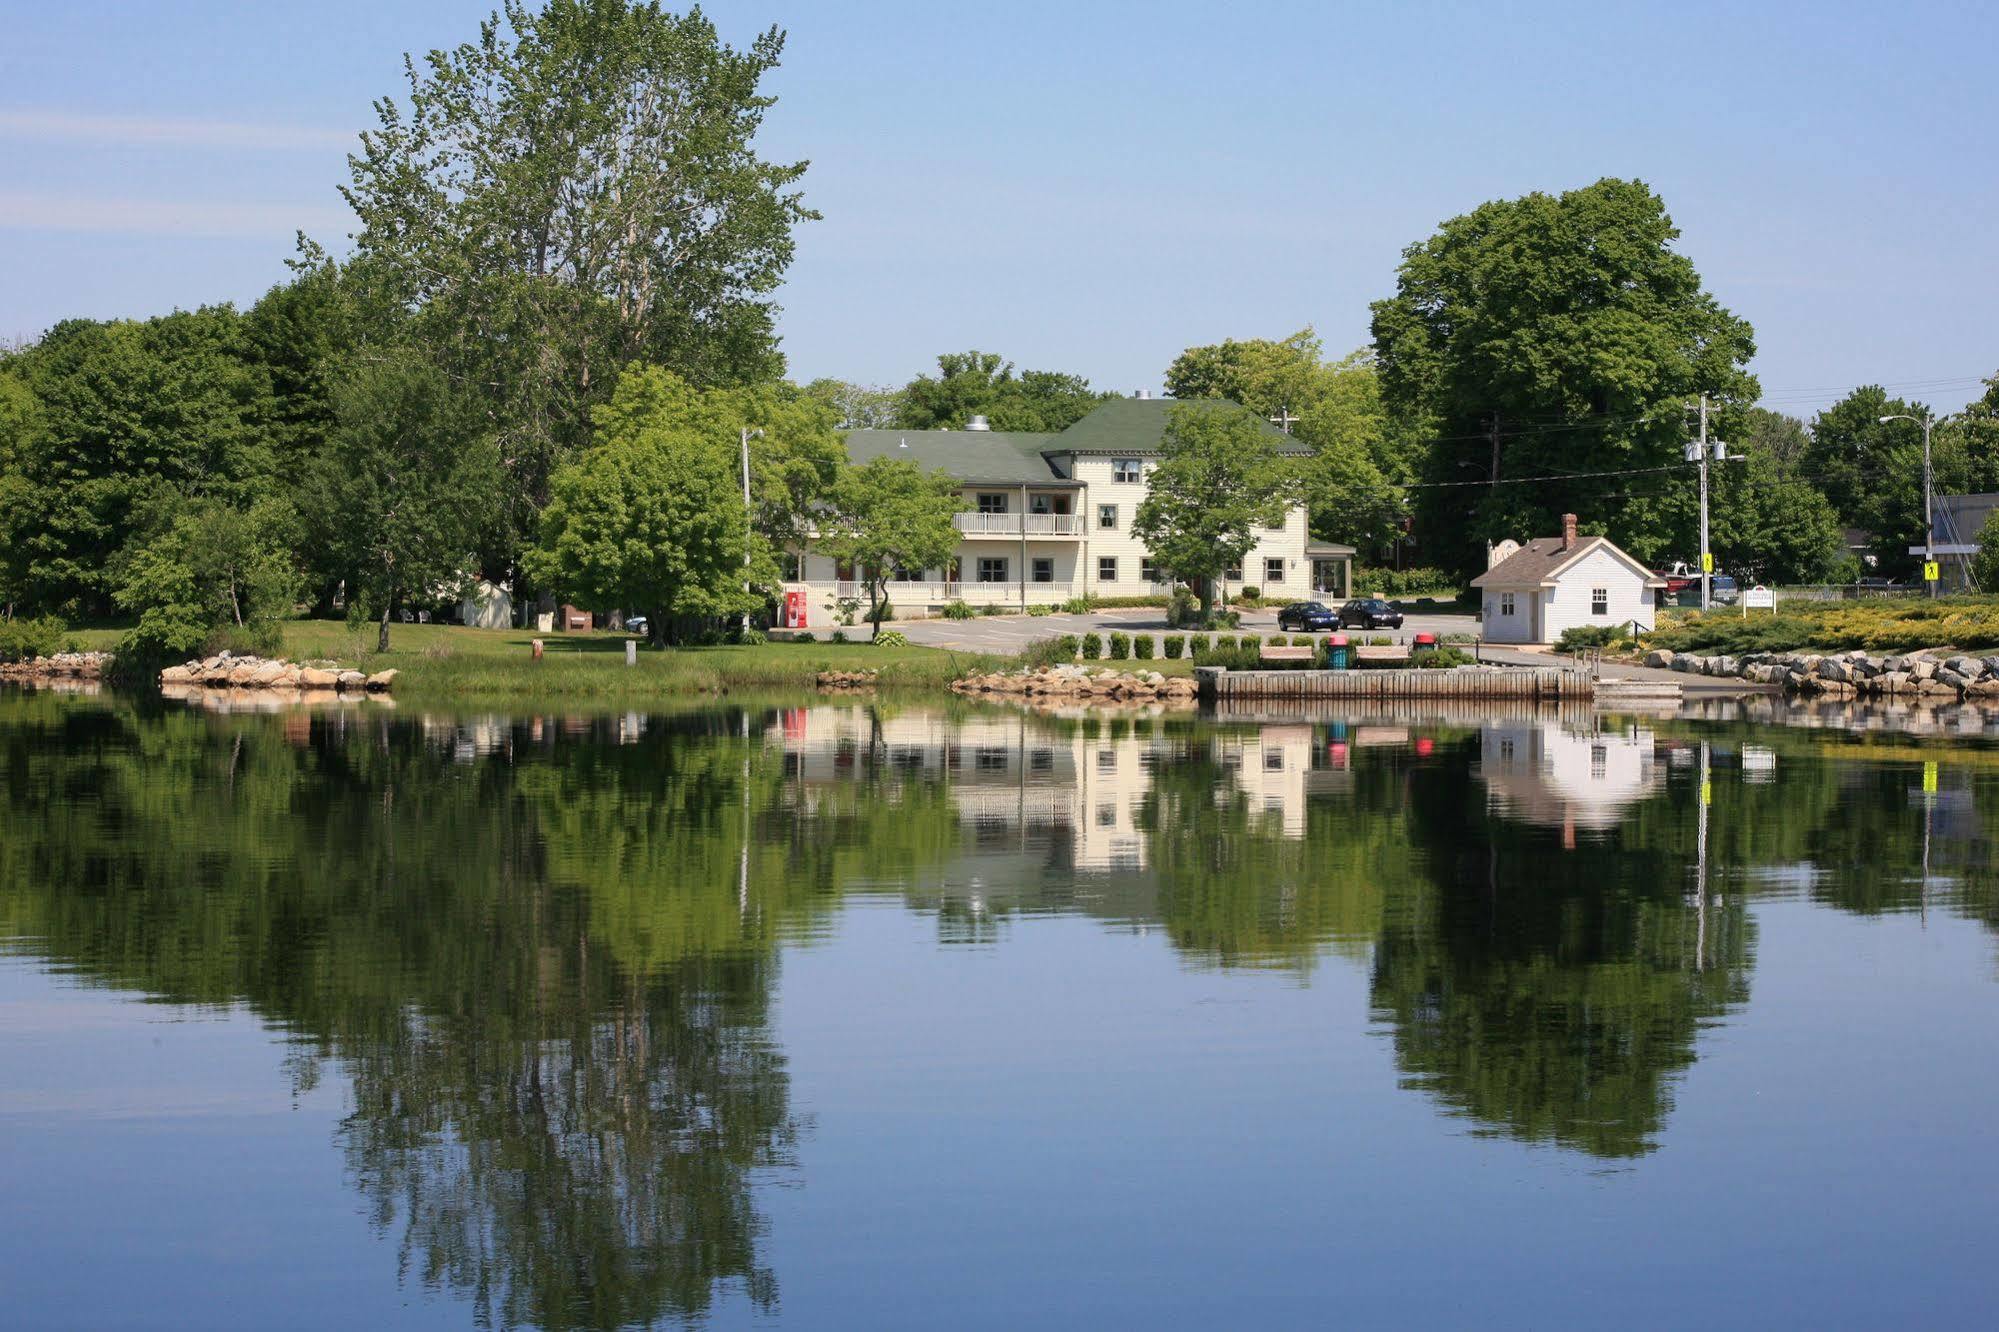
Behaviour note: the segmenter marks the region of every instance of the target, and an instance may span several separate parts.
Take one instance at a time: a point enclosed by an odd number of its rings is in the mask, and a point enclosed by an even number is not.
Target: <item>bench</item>
[[[1362,646],[1354,649],[1354,658],[1357,665],[1407,665],[1412,657],[1407,645],[1392,645],[1390,646]]]
[[[1314,648],[1302,646],[1273,646],[1265,645],[1260,648],[1259,659],[1264,661],[1281,662],[1310,662],[1314,656]]]

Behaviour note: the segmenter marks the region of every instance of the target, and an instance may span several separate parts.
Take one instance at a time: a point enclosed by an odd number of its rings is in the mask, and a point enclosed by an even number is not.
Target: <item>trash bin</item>
[[[1327,639],[1326,669],[1345,671],[1350,668],[1350,653],[1347,636],[1341,634],[1333,634]]]
[[[1423,632],[1413,636],[1411,652],[1412,657],[1420,656],[1435,651],[1437,646],[1437,639],[1434,633]]]

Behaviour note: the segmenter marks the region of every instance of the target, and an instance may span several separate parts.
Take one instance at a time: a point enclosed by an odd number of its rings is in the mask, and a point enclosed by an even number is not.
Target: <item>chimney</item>
[[[1133,395],[1136,400],[1148,400],[1151,396],[1150,389],[1140,388]]]
[[[1564,513],[1563,518],[1562,550],[1569,551],[1574,549],[1577,543],[1577,516],[1573,513]]]

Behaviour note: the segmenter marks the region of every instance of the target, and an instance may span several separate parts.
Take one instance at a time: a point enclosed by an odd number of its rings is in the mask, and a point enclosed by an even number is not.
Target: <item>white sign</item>
[[[1743,595],[1743,602],[1745,609],[1775,609],[1775,594],[1773,590],[1763,585],[1756,585],[1746,590]]]

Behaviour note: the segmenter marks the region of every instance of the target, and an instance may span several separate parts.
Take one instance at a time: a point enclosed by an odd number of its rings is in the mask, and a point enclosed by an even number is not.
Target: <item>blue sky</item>
[[[1992,170],[1999,87],[1986,70],[1999,22],[1987,5],[1090,4],[725,3],[707,8],[736,43],[774,22],[790,32],[763,147],[773,158],[811,158],[806,195],[826,219],[802,230],[780,324],[793,375],[901,383],[944,351],[978,347],[1124,391],[1155,385],[1184,345],[1317,327],[1335,353],[1366,341],[1369,301],[1391,292],[1399,250],[1482,200],[1635,175],[1662,193],[1709,288],[1756,327],[1766,402],[1806,415],[1858,382],[1881,382],[1953,409],[1999,368],[1999,174]],[[468,39],[490,3],[43,3],[0,0],[0,338],[30,337],[60,317],[142,315],[219,300],[249,301],[282,276],[295,228],[340,247],[345,150],[378,96],[400,90],[401,54]]]

